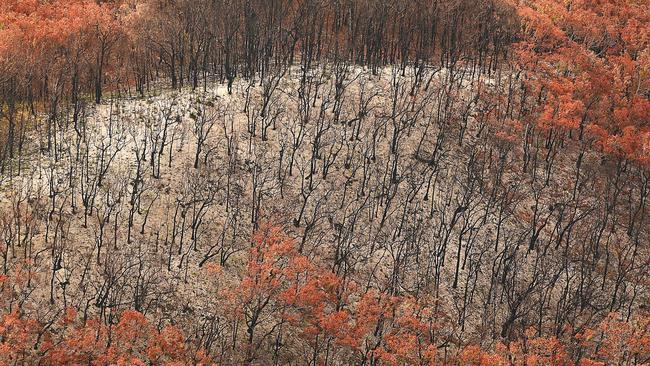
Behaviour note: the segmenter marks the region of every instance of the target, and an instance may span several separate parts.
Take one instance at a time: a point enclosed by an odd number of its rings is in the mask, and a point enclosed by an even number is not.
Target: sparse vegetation
[[[384,0],[111,0],[3,0],[0,9],[0,365],[639,365],[650,364],[650,218],[646,211],[650,187],[650,9],[643,1],[473,0],[400,1]]]

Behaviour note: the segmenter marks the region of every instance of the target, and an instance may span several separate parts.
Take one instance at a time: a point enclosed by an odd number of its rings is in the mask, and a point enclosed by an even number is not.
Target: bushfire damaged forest
[[[1,0],[0,13],[0,365],[650,365],[650,4],[639,0]]]

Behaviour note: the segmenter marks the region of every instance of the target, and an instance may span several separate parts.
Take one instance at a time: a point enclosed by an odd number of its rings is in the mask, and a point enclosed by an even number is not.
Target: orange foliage
[[[526,332],[525,338],[507,345],[498,344],[493,352],[487,352],[476,345],[469,345],[460,352],[458,360],[461,365],[485,366],[490,365],[510,365],[565,366],[578,365],[582,366],[647,364],[650,359],[650,314],[645,313],[629,321],[622,321],[618,319],[616,314],[612,314],[601,322],[597,329],[589,329],[579,333],[574,337],[562,340],[556,338],[538,337],[533,330]]]
[[[584,330],[572,337],[558,338],[539,336],[531,329],[520,339],[505,345],[500,343],[491,349],[472,344],[457,349],[455,357],[447,355],[443,359],[438,352],[439,340],[433,338],[434,329],[444,330],[444,316],[436,311],[435,303],[424,296],[417,299],[406,295],[390,295],[374,289],[362,291],[360,286],[345,281],[317,262],[298,252],[293,242],[277,228],[266,227],[255,236],[241,280],[229,293],[229,302],[236,312],[228,312],[233,319],[254,310],[266,310],[259,305],[263,303],[273,308],[265,314],[292,327],[288,332],[315,349],[318,343],[327,342],[333,347],[332,351],[384,365],[432,365],[436,364],[485,365],[552,365],[557,366],[580,365],[638,364],[650,358],[650,313],[645,312],[628,321],[621,320],[615,313],[603,320],[597,328]],[[49,329],[18,311],[0,313],[0,365],[23,364],[71,365],[76,364],[103,365],[176,365],[209,364],[212,360],[202,352],[194,352],[179,329],[169,325],[159,330],[141,313],[131,310],[124,311],[117,324],[109,326],[96,319],[83,322],[73,309],[67,309]],[[4,277],[0,278],[1,290],[22,280]]]
[[[155,329],[142,313],[134,311],[125,311],[117,324],[111,327],[105,325],[97,320],[90,320],[85,323],[79,320],[75,311],[68,308],[64,315],[59,319],[55,331],[46,330],[39,345],[39,334],[44,331],[41,324],[16,312],[3,315],[0,319],[0,365],[26,364],[73,365],[77,364],[100,365],[185,365],[209,361],[204,356],[193,354],[189,349],[181,332],[176,328],[168,326],[159,331]]]
[[[342,352],[352,353],[360,357],[370,357],[392,364],[414,364],[434,359],[436,355],[434,342],[427,335],[434,313],[415,298],[404,296],[391,296],[374,290],[358,293],[359,285],[339,277],[319,263],[298,252],[294,243],[277,228],[265,226],[254,238],[246,270],[239,285],[227,293],[236,314],[248,314],[252,311],[261,311],[259,303],[271,308],[294,328],[291,333],[297,335],[311,347],[316,348],[318,343],[329,340]],[[383,332],[376,331],[383,327]]]
[[[547,95],[539,110],[537,125],[543,129],[554,128],[579,131],[578,136],[582,137],[582,130],[586,128],[586,132],[604,152],[645,164],[650,163],[648,156],[650,135],[650,102],[647,97],[650,84],[650,54],[647,47],[650,40],[650,8],[637,1],[585,1],[538,0],[515,2],[521,19],[524,40],[517,45],[515,53],[520,66],[530,74],[529,86]]]

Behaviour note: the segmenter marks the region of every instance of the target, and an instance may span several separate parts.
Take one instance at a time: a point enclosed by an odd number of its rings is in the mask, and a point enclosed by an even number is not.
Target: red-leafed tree
[[[646,94],[650,84],[648,77],[648,66],[650,58],[647,48],[650,31],[650,12],[644,2],[582,1],[567,2],[552,0],[530,2],[526,1],[514,2],[522,23],[522,40],[516,46],[516,58],[523,69],[528,73],[527,80],[530,96],[540,96],[533,100],[539,105],[536,124],[543,129],[557,129],[578,140],[593,139],[606,152],[647,165],[650,133],[650,103]]]

